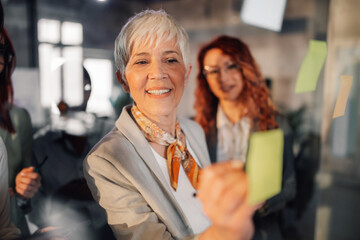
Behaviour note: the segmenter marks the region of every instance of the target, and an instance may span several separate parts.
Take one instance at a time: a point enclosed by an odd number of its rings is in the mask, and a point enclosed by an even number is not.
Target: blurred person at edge
[[[18,229],[12,224],[10,214],[10,199],[9,195],[8,176],[8,164],[6,148],[1,137],[0,138],[0,239],[7,240],[18,238],[20,235],[20,230]],[[3,29],[3,24],[4,20],[3,9],[0,1],[0,29]]]
[[[113,127],[109,128],[104,120],[96,118],[93,114],[85,112],[91,93],[91,80],[90,76],[85,68],[83,68],[83,90],[84,98],[81,104],[77,106],[69,106],[65,101],[61,100],[57,107],[61,114],[52,116],[52,122],[34,134],[33,155],[33,160],[35,165],[39,165],[46,159],[39,170],[42,177],[42,184],[37,195],[33,198],[33,210],[29,215],[29,220],[42,229],[53,229],[50,227],[58,227],[63,229],[66,234],[66,229],[73,229],[68,234],[68,238],[77,240],[84,239],[88,240],[103,239],[110,240],[114,238],[111,230],[107,224],[104,210],[95,202],[84,178],[83,165],[83,161],[87,154],[91,149],[103,136],[105,131],[107,132]]]
[[[5,240],[17,239],[20,235],[20,230],[13,225],[11,221],[10,214],[10,200],[8,188],[8,175],[7,158],[7,154],[5,146],[1,137],[0,138],[0,239]]]
[[[35,172],[35,168],[31,166],[32,128],[30,117],[27,111],[23,108],[13,105],[13,90],[11,76],[15,68],[16,62],[16,58],[14,48],[6,31],[3,26],[1,33],[0,48],[0,136],[3,140],[7,149],[9,176],[8,180],[11,199],[11,217],[14,224],[21,229],[22,235],[28,235],[29,231],[24,214],[27,214],[31,209],[30,199],[34,196],[41,184],[41,178],[39,174]]]
[[[189,78],[191,67],[187,60],[188,36],[183,27],[164,11],[145,10],[130,18],[122,29],[115,42],[115,60],[117,68],[117,78],[126,92],[130,93],[134,100],[134,104],[125,106],[113,129],[91,150],[84,162],[85,177],[95,199],[106,210],[109,223],[117,239],[148,240],[159,239],[197,239],[201,240],[212,239],[242,240],[249,239],[253,233],[252,215],[258,206],[250,206],[247,202],[247,189],[246,176],[238,162],[229,162],[210,166],[204,135],[201,127],[191,120],[177,117],[177,108]],[[199,171],[202,172],[198,183]],[[198,194],[194,197],[197,188]]]
[[[290,200],[294,198],[296,189],[295,182],[294,157],[292,149],[293,139],[292,132],[285,118],[278,113],[270,98],[270,95],[257,65],[247,45],[239,39],[228,36],[221,36],[205,44],[200,50],[198,56],[199,72],[197,76],[197,85],[195,98],[196,120],[204,129],[212,163],[225,161],[231,159],[240,159],[246,161],[249,138],[252,132],[280,128],[284,131],[283,172],[282,191],[277,195],[269,199],[256,213],[254,217],[255,231],[254,239],[282,239],[280,212]]]

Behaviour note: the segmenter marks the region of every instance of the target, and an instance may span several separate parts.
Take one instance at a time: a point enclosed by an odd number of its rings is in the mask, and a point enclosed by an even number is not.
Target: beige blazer
[[[84,162],[85,177],[95,200],[106,210],[108,222],[112,229],[116,238],[121,239],[157,240],[164,239],[194,239],[193,232],[184,214],[172,194],[169,185],[166,181],[146,139],[129,114],[130,106],[126,106],[123,110],[113,129],[91,150]],[[204,133],[198,124],[188,119],[180,119],[180,125],[189,143],[200,163],[201,167],[208,165],[210,161],[206,145]]]

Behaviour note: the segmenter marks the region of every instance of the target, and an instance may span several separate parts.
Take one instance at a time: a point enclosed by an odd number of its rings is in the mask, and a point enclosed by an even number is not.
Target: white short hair
[[[114,53],[115,65],[122,75],[124,81],[126,81],[125,76],[125,71],[132,51],[134,47],[144,46],[146,44],[150,45],[155,44],[156,47],[161,42],[171,40],[175,38],[180,49],[185,65],[186,67],[188,63],[188,35],[182,26],[171,16],[163,10],[144,10],[128,20],[121,30],[115,41],[115,48]]]

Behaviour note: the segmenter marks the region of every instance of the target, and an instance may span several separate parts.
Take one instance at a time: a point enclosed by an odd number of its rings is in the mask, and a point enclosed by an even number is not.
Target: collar
[[[225,114],[220,104],[218,104],[218,108],[217,112],[216,121],[217,126],[215,126],[219,129],[225,126],[231,126],[233,125],[229,120]]]
[[[241,125],[244,126],[250,125],[250,121],[249,117],[244,117],[240,119],[234,124],[231,122],[225,114],[220,104],[218,104],[218,107],[216,119],[216,125],[217,129],[221,129],[223,127],[232,127]]]

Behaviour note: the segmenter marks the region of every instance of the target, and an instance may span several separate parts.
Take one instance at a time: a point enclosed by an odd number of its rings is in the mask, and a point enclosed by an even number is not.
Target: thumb
[[[24,169],[20,172],[26,173],[30,172],[34,172],[35,171],[35,167],[33,166],[25,168],[22,168]]]

